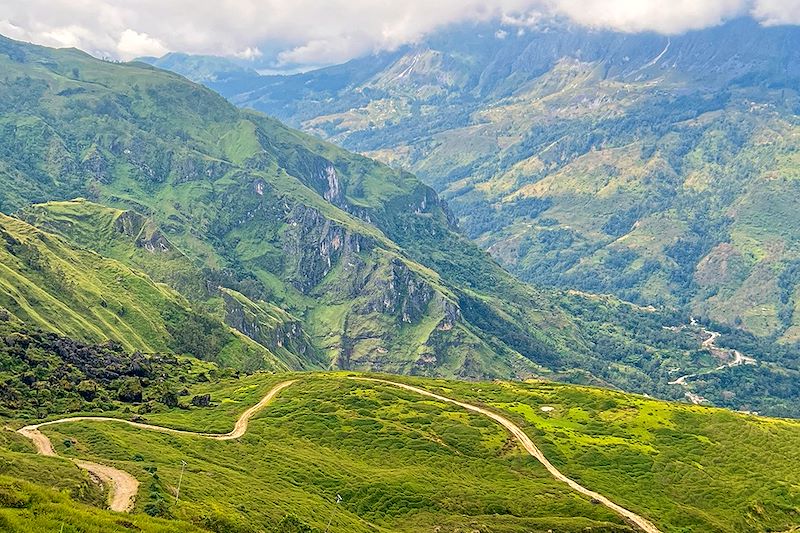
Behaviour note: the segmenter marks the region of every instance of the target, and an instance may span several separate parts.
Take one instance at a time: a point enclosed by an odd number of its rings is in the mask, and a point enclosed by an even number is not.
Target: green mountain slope
[[[188,256],[178,249],[150,219],[134,211],[109,208],[80,199],[67,202],[51,202],[27,207],[19,215],[33,225],[68,238],[79,247],[91,250],[149,273],[154,279],[177,289],[188,299],[195,310],[223,322],[262,346],[281,360],[285,368],[297,370],[326,367],[328,363],[314,346],[297,318],[274,306],[263,301],[253,302],[232,288],[223,288],[220,283],[228,283],[247,291],[246,285],[240,286],[232,282],[228,273],[203,267],[201,262]],[[271,367],[255,360],[228,362],[248,370]]]
[[[177,76],[139,64],[110,64],[73,50],[54,50],[3,40],[0,61],[4,74],[0,142],[3,152],[1,207],[14,212],[32,203],[84,196],[95,202],[52,203],[23,211],[23,217],[83,246],[131,264],[182,292],[196,308],[225,320],[258,341],[278,315],[298,326],[296,340],[325,355],[325,360],[339,367],[474,378],[542,375],[605,384],[672,397],[683,396],[683,390],[669,385],[670,368],[695,368],[692,355],[700,342],[691,331],[664,332],[662,325],[679,325],[678,316],[578,294],[536,290],[519,282],[456,232],[452,216],[433,191],[415,178],[290,129],[262,115],[238,110],[215,94]]]
[[[190,353],[194,356],[238,366],[247,364],[276,369],[289,368],[268,350],[207,315],[193,310],[187,301],[172,289],[154,282],[148,276],[117,261],[105,258],[91,251],[76,248],[59,237],[44,232],[18,219],[0,214],[0,309],[30,326],[75,338],[95,342],[112,339],[126,349],[156,352]]]
[[[294,76],[221,80],[206,82],[240,105],[260,109],[350,148],[414,172],[446,197],[468,235],[521,278],[534,283],[617,295],[642,304],[668,305],[784,343],[800,341],[797,270],[799,229],[793,200],[798,196],[798,64],[792,52],[800,42],[797,27],[763,27],[750,20],[735,20],[719,27],[669,37],[652,34],[624,34],[551,25],[522,32],[492,24],[444,29],[413,48]]]

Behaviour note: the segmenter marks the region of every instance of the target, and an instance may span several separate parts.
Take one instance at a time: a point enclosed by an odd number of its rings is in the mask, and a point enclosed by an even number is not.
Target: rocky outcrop
[[[447,299],[443,299],[444,315],[442,319],[437,326],[437,329],[441,331],[448,331],[454,328],[457,322],[457,321],[461,319],[461,315],[459,307],[453,302]]]
[[[81,162],[81,169],[92,178],[102,183],[110,183],[109,163],[98,147],[94,145],[86,151]]]
[[[428,282],[412,272],[404,262],[396,258],[391,260],[389,267],[386,272],[374,277],[369,287],[368,298],[365,303],[359,306],[359,310],[364,313],[376,312],[397,317],[398,321],[408,324],[416,323],[425,315],[428,305],[436,293]]]
[[[254,302],[237,292],[227,289],[221,289],[220,293],[223,299],[225,308],[225,322],[232,327],[263,346],[267,348],[280,357],[281,353],[289,352],[305,362],[312,361],[318,358],[307,334],[303,330],[301,322],[287,313],[264,302]]]
[[[359,253],[370,250],[373,245],[372,240],[361,234],[352,232],[344,227],[324,217],[318,210],[298,204],[291,208],[286,217],[287,226],[282,244],[286,269],[290,274],[290,282],[301,292],[307,293],[317,286],[339,261],[348,261]]]
[[[173,247],[169,241],[155,225],[146,217],[134,211],[129,210],[123,212],[115,219],[114,224],[115,230],[135,240],[135,245],[154,253],[171,251]]]
[[[233,168],[231,164],[224,161],[211,159],[197,154],[189,153],[185,153],[176,156],[173,158],[170,170],[175,184],[193,181],[206,180],[214,181],[220,178]]]
[[[324,182],[323,186],[324,188],[322,195],[328,201],[336,205],[342,204],[344,197],[342,186],[337,176],[335,168],[332,164],[327,164],[317,178],[320,181]]]

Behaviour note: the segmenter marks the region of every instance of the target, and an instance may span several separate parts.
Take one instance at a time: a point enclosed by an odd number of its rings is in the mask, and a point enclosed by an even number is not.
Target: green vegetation
[[[135,513],[178,519],[212,531],[258,531],[272,527],[278,529],[287,513],[320,532],[332,516],[332,531],[426,531],[442,525],[442,531],[456,531],[471,524],[483,530],[503,532],[557,529],[563,531],[631,531],[612,513],[556,483],[536,461],[522,452],[501,427],[453,406],[442,406],[415,395],[398,394],[393,388],[357,382],[340,375],[304,375],[255,418],[244,438],[229,442],[143,431],[112,423],[69,423],[45,429],[61,455],[108,461],[136,475],[142,483]],[[282,377],[259,375],[241,378],[236,388],[226,383],[210,393],[215,404],[238,406],[238,412],[213,414],[214,422],[205,417],[216,408],[147,414],[146,421],[204,430],[210,427],[229,429],[236,415]],[[182,459],[188,462],[181,487],[181,502],[176,505],[173,498]],[[337,493],[343,497],[340,505],[333,502]]]
[[[246,435],[237,441],[221,441],[137,430],[121,424],[94,422],[67,423],[45,428],[60,455],[109,462],[136,475],[142,484],[133,519],[149,514],[214,531],[254,531],[272,527],[279,532],[289,513],[306,526],[321,531],[332,516],[332,531],[428,531],[438,526],[447,533],[469,527],[486,532],[547,531],[631,531],[614,515],[559,484],[498,425],[479,415],[389,385],[354,380],[341,374],[268,375],[260,374],[191,385],[191,394],[210,393],[214,407],[164,410],[144,415],[147,422],[185,429],[218,432],[230,430],[236,417],[277,382],[292,377],[299,379],[253,420]],[[460,400],[481,404],[508,415],[524,428],[549,459],[565,474],[653,521],[663,531],[697,532],[788,531],[800,521],[796,468],[800,423],[755,417],[722,410],[664,402],[600,389],[550,383],[470,383],[405,377],[399,379]],[[46,459],[26,454],[20,436],[4,443],[7,477],[39,463],[68,464],[62,459]],[[58,481],[69,494],[86,482],[77,469]],[[178,505],[172,499],[182,460],[188,461]],[[55,479],[42,477],[38,486],[53,486]],[[333,500],[337,493],[344,499],[337,505]]]
[[[76,248],[58,237],[41,231],[20,220],[0,214],[0,306],[17,319],[31,326],[85,341],[96,342],[112,339],[126,349],[153,352],[189,353],[197,357],[232,364],[248,358],[256,358],[272,368],[286,368],[265,348],[255,344],[209,316],[192,310],[187,302],[173,290],[152,281],[149,277],[116,261],[104,258],[93,252]]]
[[[126,353],[121,345],[112,341],[99,345],[91,345],[52,333],[28,329],[11,321],[7,313],[0,317],[0,416],[9,417],[43,418],[53,414],[117,410],[130,411],[134,403],[138,413],[148,413],[160,409],[180,406],[186,409],[190,404],[203,403],[203,396],[190,398],[187,387],[195,383],[215,381],[226,375],[235,374],[230,370],[220,370],[216,365],[202,362],[196,359],[159,354]]]
[[[799,191],[797,141],[799,132],[797,74],[784,68],[793,61],[788,43],[800,44],[797,27],[763,27],[749,20],[735,20],[716,28],[673,36],[600,32],[555,26],[546,32],[503,29],[511,38],[497,39],[497,23],[442,29],[415,47],[299,75],[221,79],[212,86],[235,102],[271,113],[300,128],[419,175],[447,199],[465,232],[519,278],[537,285],[614,295],[637,304],[663,306],[752,333],[763,340],[750,355],[758,359],[784,345],[797,352],[800,333],[798,306],[800,238],[796,201]],[[770,381],[762,376],[742,371],[728,382]],[[749,396],[738,407],[751,401],[746,387],[732,391]]]
[[[186,352],[249,371],[266,368],[340,368],[475,379],[541,376],[606,385],[677,399],[684,391],[667,385],[668,365],[690,368],[698,339],[690,332],[664,333],[663,327],[681,324],[679,314],[646,309],[612,300],[535,289],[518,281],[457,232],[451,213],[434,192],[412,176],[302,134],[260,114],[236,109],[219,96],[180,77],[140,64],[109,64],[73,50],[53,50],[2,39],[0,64],[6,80],[0,87],[0,154],[0,208],[79,247],[128,265],[179,292],[195,321],[180,321],[180,326],[147,337],[164,341],[147,351]],[[239,353],[207,331],[224,323],[242,333],[233,338],[255,352]],[[75,330],[62,332],[80,339],[86,333]]]
[[[156,533],[198,533],[204,530],[183,522],[155,519],[145,515],[123,517],[93,508],[83,504],[78,504],[64,494],[6,476],[0,476],[0,497],[2,504],[0,511],[0,527],[4,531],[16,533],[31,533],[45,531],[60,531],[72,533],[101,533],[109,531],[133,530]]]
[[[567,475],[632,510],[650,517],[666,531],[787,531],[800,522],[800,478],[793,465],[799,460],[797,444],[800,437],[800,425],[795,421],[763,418],[732,413],[725,410],[666,403],[594,388],[584,388],[548,383],[506,384],[496,385],[437,382],[436,386],[450,395],[479,402],[508,414],[524,428],[551,461]]]

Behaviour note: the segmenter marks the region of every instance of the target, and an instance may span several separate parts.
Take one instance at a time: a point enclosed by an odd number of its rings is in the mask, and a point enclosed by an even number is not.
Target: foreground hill
[[[800,341],[798,270],[800,233],[794,200],[798,195],[797,151],[800,67],[793,52],[800,44],[798,27],[762,27],[750,20],[736,20],[719,27],[671,37],[648,34],[622,34],[559,26],[525,29],[489,25],[442,30],[415,47],[300,75],[261,77],[241,73],[204,81],[237,103],[272,113],[294,125],[418,174],[446,197],[469,235],[521,278],[535,283],[618,295],[639,303],[676,305],[702,316],[784,343]],[[177,57],[169,67],[181,68]]]
[[[98,523],[119,522],[121,516],[92,510],[84,504],[102,505],[104,496],[67,458],[78,458],[107,464],[133,474],[140,483],[131,520],[148,532],[166,524],[145,520],[147,515],[169,520],[176,530],[196,528],[220,532],[279,531],[324,531],[330,521],[330,531],[494,531],[635,531],[614,513],[555,479],[500,426],[483,415],[388,384],[352,379],[363,375],[330,374],[256,375],[189,384],[192,397],[210,396],[208,407],[191,406],[182,398],[178,408],[150,407],[136,421],[197,432],[223,433],[230,430],[235,419],[280,381],[296,380],[255,416],[240,439],[224,441],[136,428],[120,423],[84,420],[43,427],[61,458],[37,457],[22,436],[5,431],[0,449],[6,477],[0,479],[0,517],[24,531],[25,523],[43,527],[55,520],[77,525],[89,515]],[[562,473],[652,522],[659,531],[709,532],[787,531],[800,522],[796,490],[800,426],[795,422],[754,417],[713,409],[669,403],[592,388],[546,383],[468,383],[404,377],[409,384],[463,401],[482,405],[515,421]],[[64,497],[45,492],[54,486],[84,503],[65,509]],[[186,463],[178,505],[174,498],[183,459]],[[103,414],[128,418],[120,404]],[[15,481],[21,475],[36,485]],[[17,428],[25,421],[7,421]]]
[[[323,366],[469,378],[547,376],[608,385],[674,398],[683,397],[684,388],[668,384],[678,370],[695,371],[720,366],[714,358],[698,357],[702,339],[697,330],[681,329],[679,316],[606,298],[539,290],[519,282],[458,233],[449,210],[434,192],[412,176],[306,136],[262,115],[237,109],[219,96],[176,75],[139,64],[111,64],[74,50],[53,50],[2,39],[0,57],[4,77],[0,89],[0,149],[4,155],[0,172],[0,208],[61,236],[74,245],[127,264],[182,293],[196,310],[221,320],[281,357],[292,368]],[[737,399],[738,407],[748,406],[751,396]],[[63,201],[80,196],[90,200]]]

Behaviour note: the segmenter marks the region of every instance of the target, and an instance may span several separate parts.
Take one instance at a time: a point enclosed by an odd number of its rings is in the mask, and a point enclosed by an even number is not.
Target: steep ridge
[[[327,367],[328,363],[312,344],[298,319],[274,305],[261,301],[254,302],[233,288],[225,288],[220,285],[231,282],[229,273],[207,268],[184,253],[168,239],[152,219],[131,210],[114,209],[79,199],[68,202],[51,202],[27,207],[17,215],[35,226],[70,239],[76,245],[118,260],[150,274],[157,281],[178,289],[199,311],[216,316],[228,325],[275,354],[287,367],[296,370]],[[246,370],[264,367],[255,360],[237,365]],[[247,288],[232,284],[246,292]]]
[[[226,364],[238,365],[249,359],[259,360],[259,366],[275,369],[289,368],[266,348],[253,342],[210,316],[193,310],[187,301],[176,292],[155,282],[146,275],[119,262],[76,247],[59,237],[39,230],[19,219],[0,214],[0,305],[8,320],[10,316],[32,327],[91,342],[113,340],[126,349],[147,352],[191,353],[198,357]]]
[[[520,283],[458,234],[446,204],[416,178],[304,135],[260,114],[238,110],[217,95],[179,77],[141,64],[110,64],[73,50],[55,50],[3,40],[0,46],[0,62],[7,79],[0,87],[4,99],[0,143],[7,157],[0,171],[0,210],[18,210],[36,202],[86,196],[90,201],[43,204],[21,215],[82,245],[135,265],[185,294],[195,306],[235,325],[261,343],[278,331],[298,331],[292,342],[277,339],[292,352],[310,345],[336,367],[471,378],[545,376],[607,384],[669,397],[679,393],[667,386],[667,361],[685,360],[695,341],[690,334],[677,338],[661,334],[662,326],[680,324],[678,315],[570,293],[538,290]],[[171,278],[159,260],[193,263]],[[273,330],[266,326],[280,315],[284,325]],[[91,238],[97,222],[103,239]],[[119,210],[104,212],[99,202]]]

